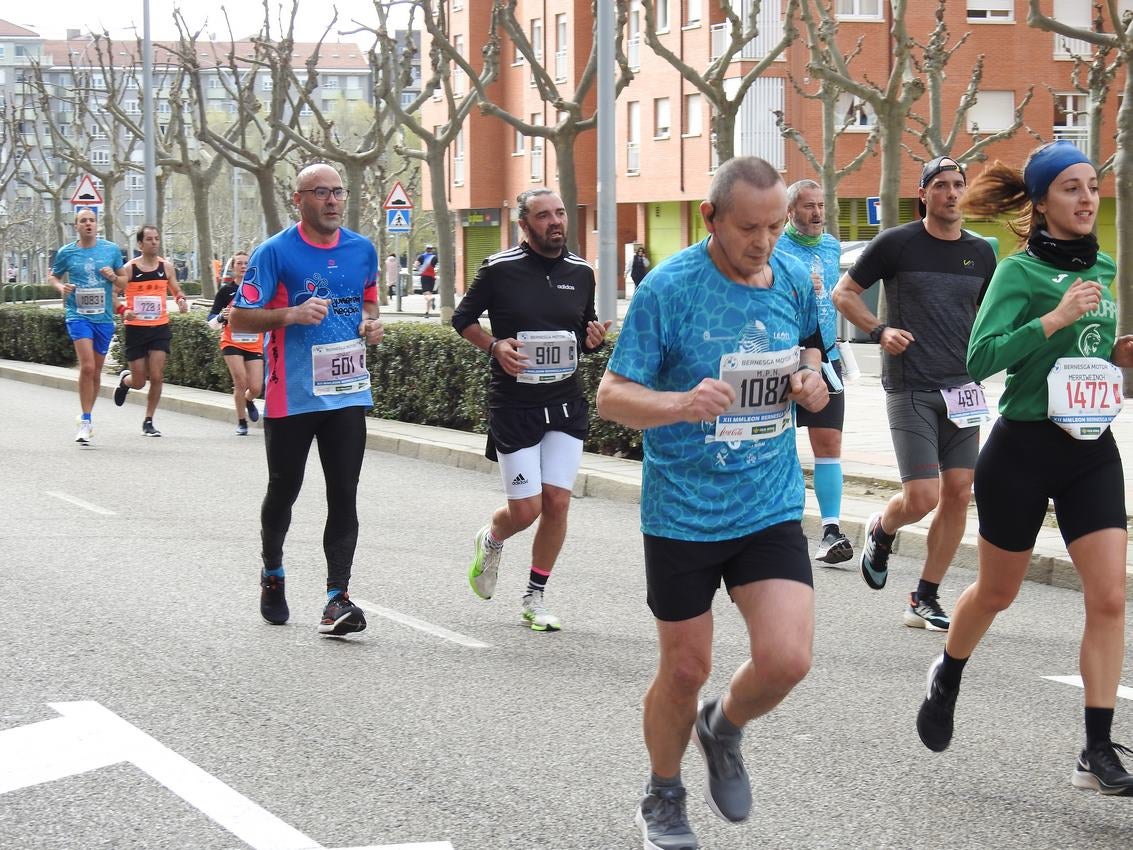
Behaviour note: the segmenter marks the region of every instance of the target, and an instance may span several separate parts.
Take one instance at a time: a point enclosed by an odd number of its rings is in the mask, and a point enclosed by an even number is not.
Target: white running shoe
[[[474,539],[475,555],[468,571],[468,577],[470,585],[476,595],[485,600],[490,599],[494,593],[498,577],[498,570],[503,548],[502,543],[498,546],[490,546],[486,539],[490,528],[490,524],[481,528],[476,534]]]
[[[80,420],[79,428],[75,438],[75,442],[85,446],[91,444],[93,431],[93,426],[91,420]]]
[[[529,625],[532,630],[539,631],[557,631],[561,629],[561,620],[549,611],[545,605],[543,591],[532,591],[525,594],[522,599],[521,619]]]

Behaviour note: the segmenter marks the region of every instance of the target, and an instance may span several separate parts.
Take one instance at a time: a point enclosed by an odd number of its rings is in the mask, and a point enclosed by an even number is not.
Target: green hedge
[[[409,322],[387,323],[384,343],[369,350],[368,361],[375,405],[373,415],[381,418],[482,433],[486,431],[488,363],[484,354],[459,337],[451,327]],[[66,332],[63,312],[59,309],[16,306],[0,306],[0,358],[72,367],[76,362],[73,346]],[[168,383],[227,393],[232,391],[230,376],[219,350],[217,332],[208,327],[202,312],[170,315],[173,338],[165,376]],[[599,419],[593,399],[616,337],[612,335],[606,346],[596,353],[582,357],[579,367],[580,381],[591,404],[587,451],[638,459],[642,457],[641,432]],[[123,362],[121,325],[110,348],[110,359]]]
[[[0,286],[0,303],[26,303],[38,300],[57,299],[59,295],[55,287],[48,284],[6,283]]]

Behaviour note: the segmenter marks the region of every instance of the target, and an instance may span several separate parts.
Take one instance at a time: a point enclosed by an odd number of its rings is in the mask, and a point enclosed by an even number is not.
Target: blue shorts
[[[94,350],[100,355],[106,355],[109,349],[111,339],[115,330],[115,323],[92,322],[86,319],[68,319],[65,323],[70,337],[73,341],[83,339],[91,339]]]

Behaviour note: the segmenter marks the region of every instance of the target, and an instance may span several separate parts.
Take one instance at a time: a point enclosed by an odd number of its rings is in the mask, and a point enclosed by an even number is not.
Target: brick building
[[[644,243],[655,261],[705,236],[697,210],[715,167],[706,98],[644,42],[644,11],[634,2],[628,24],[627,53],[637,75],[616,101],[618,244]],[[1089,137],[1085,115],[1090,97],[1072,85],[1073,54],[1089,55],[1090,46],[1026,26],[1028,0],[952,0],[944,13],[952,45],[965,33],[971,33],[945,69],[944,114],[954,115],[979,54],[986,56],[978,105],[968,114],[951,152],[959,156],[976,137],[1005,128],[1030,85],[1036,91],[1022,118],[1042,139],[1068,138],[1085,147]],[[555,153],[539,139],[522,135],[501,120],[472,111],[449,155],[448,195],[456,219],[457,285],[460,290],[485,255],[517,242],[513,198],[523,189],[543,183],[557,187]],[[821,105],[798,95],[789,77],[813,92],[818,84],[808,78],[806,41],[796,42],[748,91],[736,122],[735,153],[760,155],[780,168],[788,182],[815,174],[794,143],[781,137],[771,113],[776,109],[816,147],[821,142]],[[593,24],[590,0],[518,0],[517,15],[544,66],[567,93],[572,90],[591,50]],[[722,51],[728,25],[717,0],[656,0],[658,29],[661,41],[693,68],[702,70]],[[849,52],[860,37],[863,49],[850,67],[856,78],[885,82],[892,59],[887,0],[836,0],[841,51]],[[505,36],[498,78],[487,91],[495,102],[512,114],[537,123],[555,123],[554,107],[540,99],[528,66]],[[866,239],[878,230],[867,223],[866,198],[878,193],[879,161],[876,156],[839,185],[841,238]],[[581,253],[596,260],[596,132],[580,135],[575,149]],[[449,0],[454,42],[466,57],[484,42],[492,0]],[[762,0],[760,35],[732,64],[736,81],[781,38],[783,0]],[[844,93],[837,102],[837,114],[854,118],[837,143],[838,163],[849,161],[861,150],[873,119],[868,108]],[[1043,0],[1043,11],[1073,26],[1089,25],[1091,0]],[[935,27],[935,2],[910,2],[906,25],[911,38],[924,42]],[[1019,165],[1037,141],[1022,129],[1013,138],[987,148],[988,157]],[[901,219],[913,219],[920,163],[910,153],[903,164]],[[1104,247],[1114,249],[1113,180],[1103,180],[1098,233]],[[1102,158],[1111,154],[1122,71],[1114,82],[1103,123]],[[437,97],[423,109],[426,126],[444,122],[444,103]],[[979,224],[981,232],[999,236],[1002,251],[1011,251],[1015,241],[999,225]],[[914,134],[905,143],[922,158],[929,157]],[[913,107],[927,115],[927,96]],[[1133,10],[1133,0],[1120,0],[1120,8]]]

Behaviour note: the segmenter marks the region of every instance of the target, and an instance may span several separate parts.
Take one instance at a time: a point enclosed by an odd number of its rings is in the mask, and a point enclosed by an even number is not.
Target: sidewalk
[[[874,347],[860,346],[858,359],[864,376],[846,388],[847,411],[843,445],[843,469],[848,485],[842,504],[842,527],[860,553],[866,520],[880,509],[891,491],[901,485],[893,456],[880,380],[869,371],[876,371]],[[483,458],[484,435],[368,417],[368,448],[496,475],[497,466]],[[640,462],[585,453],[573,494],[631,502],[639,499],[641,468]],[[1036,545],[1028,580],[1080,590],[1080,583],[1056,528],[1043,527]],[[230,395],[166,384],[161,400],[164,409],[228,422],[232,415]],[[74,392],[78,370],[0,359],[0,377]],[[927,519],[900,530],[893,550],[904,557],[923,558],[929,523]],[[962,568],[976,568],[976,521],[974,505],[970,508],[967,530],[953,564]],[[1133,426],[1128,413],[1116,422],[1113,430],[1124,459],[1133,464]],[[817,539],[820,531],[818,508],[812,491],[808,489],[804,525],[811,540]],[[797,448],[805,470],[813,469],[813,457],[805,428],[798,431]],[[1003,391],[1002,383],[987,382],[988,401],[994,405]],[[101,395],[110,399],[114,383],[108,374]],[[1126,476],[1126,503],[1133,506],[1133,487]],[[1133,581],[1128,582],[1127,597],[1133,600]],[[856,570],[856,558],[842,567]],[[1133,565],[1133,546],[1126,562]],[[966,584],[972,577],[966,576],[959,581]]]

